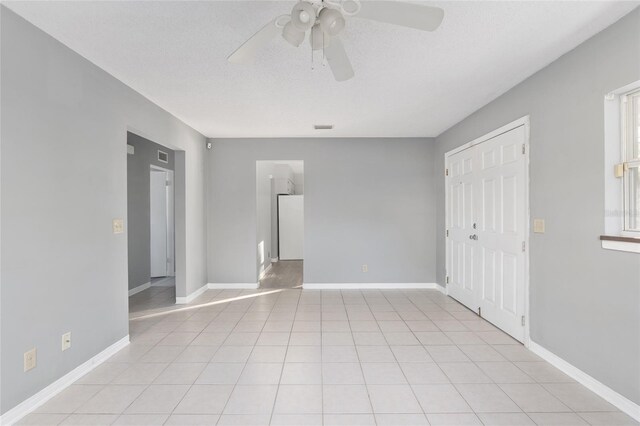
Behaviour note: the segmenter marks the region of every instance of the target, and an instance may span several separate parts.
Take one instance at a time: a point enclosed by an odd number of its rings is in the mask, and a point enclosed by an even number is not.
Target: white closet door
[[[482,316],[520,341],[524,341],[524,328],[521,321],[525,310],[525,253],[523,249],[526,230],[526,195],[525,158],[521,149],[525,140],[524,125],[475,146],[479,163],[476,174],[477,226],[477,267],[480,272],[478,276],[478,295]]]
[[[475,162],[473,157],[474,151],[469,149],[449,157],[447,165],[449,175],[447,181],[448,201],[448,234],[447,259],[449,260],[447,268],[449,279],[447,286],[450,295],[464,304],[471,307],[476,305],[474,260],[475,254],[475,243],[470,237],[473,233],[474,213],[473,209],[474,185],[474,170]]]
[[[151,269],[150,273],[151,277],[163,277],[167,275],[167,189],[166,185],[167,175],[165,171],[152,170],[150,173],[150,265]]]
[[[282,260],[299,260],[303,259],[304,221],[304,195],[288,195],[278,197],[279,215],[278,213],[279,223],[279,258]]]
[[[525,260],[524,244],[526,233],[526,158],[522,150],[525,140],[525,126],[521,126],[447,157],[446,167],[450,170],[446,182],[448,202],[447,207],[447,267],[449,294],[492,323],[520,341],[524,340],[523,318],[525,311]]]

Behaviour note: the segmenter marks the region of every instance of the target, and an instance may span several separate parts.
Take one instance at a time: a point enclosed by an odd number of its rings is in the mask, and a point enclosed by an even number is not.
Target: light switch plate
[[[113,226],[113,233],[116,234],[122,234],[124,231],[124,220],[122,219],[113,219],[112,228]]]
[[[368,272],[368,266],[367,264],[363,264],[362,267],[362,272],[364,273]]]
[[[64,351],[70,348],[71,346],[71,332],[68,332],[62,335],[61,346],[61,350]]]
[[[135,153],[135,147],[133,145],[127,144],[127,153],[130,155],[134,155]]]
[[[34,348],[24,353],[24,372],[26,372],[36,367],[37,361],[37,355],[36,348]]]
[[[533,224],[533,232],[536,233],[545,233],[545,223],[544,219],[534,219]]]

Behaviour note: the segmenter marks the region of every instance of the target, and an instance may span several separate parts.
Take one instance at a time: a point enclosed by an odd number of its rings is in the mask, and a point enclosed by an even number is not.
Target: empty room
[[[402,1],[398,0],[16,1],[0,2],[0,425],[234,425],[313,426],[364,425],[607,426],[640,425],[640,1]]]

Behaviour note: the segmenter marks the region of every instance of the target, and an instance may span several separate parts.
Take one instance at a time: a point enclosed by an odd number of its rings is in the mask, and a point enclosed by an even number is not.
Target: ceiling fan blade
[[[373,20],[416,29],[426,31],[434,31],[439,27],[444,17],[444,13],[443,9],[436,7],[410,3],[391,1],[370,1],[364,0],[360,2],[361,10],[355,16],[355,17]]]
[[[354,76],[354,72],[350,61],[340,38],[336,36],[331,38],[331,41],[325,49],[324,53],[336,81],[344,81],[348,80]]]
[[[232,63],[236,63],[240,64],[253,62],[257,53],[268,43],[276,37],[283,29],[277,25],[277,21],[282,17],[278,17],[271,21],[263,27],[230,55],[228,56],[227,60]]]

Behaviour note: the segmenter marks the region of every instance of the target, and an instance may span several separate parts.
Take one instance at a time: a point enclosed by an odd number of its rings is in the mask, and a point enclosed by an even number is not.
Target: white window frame
[[[640,156],[632,157],[633,145],[637,142],[633,140],[634,135],[633,126],[637,127],[640,123],[636,123],[637,118],[637,114],[634,114],[632,103],[628,101],[630,97],[640,96],[640,88],[626,93],[620,96],[621,126],[621,144],[622,162],[624,171],[623,182],[623,203],[624,219],[623,234],[634,237],[640,237],[640,229],[631,229],[630,224],[631,202],[630,197],[629,182],[631,177],[629,172],[629,168],[640,167]],[[636,210],[640,209],[640,206],[635,206]]]
[[[623,116],[627,111],[623,101],[626,96],[640,91],[640,79],[613,91],[606,95],[604,101],[604,142],[605,166],[604,170],[605,190],[605,211],[604,236],[640,238],[640,231],[628,230],[628,208],[629,204],[627,186],[624,182],[627,178],[627,172],[623,178],[614,176],[614,168],[627,160],[627,144],[625,136],[627,132],[625,128],[628,118]],[[640,253],[640,244],[636,242],[612,241],[602,240],[602,247],[606,249]]]

